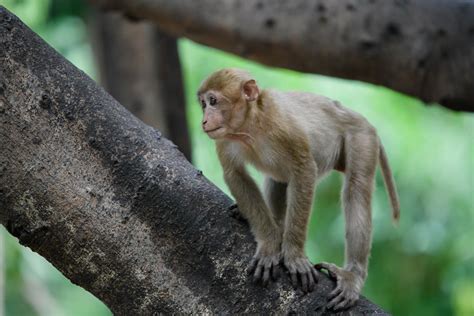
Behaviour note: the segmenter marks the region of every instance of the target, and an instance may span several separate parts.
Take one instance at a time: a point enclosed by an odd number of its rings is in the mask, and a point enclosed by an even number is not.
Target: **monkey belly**
[[[285,183],[289,183],[289,177],[292,173],[289,168],[289,164],[282,164],[280,159],[274,155],[266,155],[268,156],[263,156],[259,159],[254,159],[249,161],[257,170],[273,179],[278,182]]]
[[[241,157],[245,163],[251,164],[253,166],[260,172],[270,177],[278,182],[284,183],[288,183],[291,172],[289,168],[289,164],[284,164],[280,163],[286,158],[278,156],[269,145],[264,143],[257,144],[255,147],[259,148],[258,153],[252,148],[240,142],[233,141],[228,145],[228,149],[232,154],[233,157]]]
[[[271,165],[267,165],[263,164],[260,162],[253,161],[249,161],[257,170],[276,181],[282,183],[288,183],[289,181],[289,177],[290,173],[289,171],[284,169],[285,168],[278,168],[274,167]]]

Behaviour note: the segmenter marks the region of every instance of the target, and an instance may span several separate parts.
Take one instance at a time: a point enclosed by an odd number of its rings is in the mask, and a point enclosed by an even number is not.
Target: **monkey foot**
[[[301,284],[301,288],[305,293],[313,291],[316,284],[319,278],[318,273],[313,266],[306,257],[290,258],[285,257],[283,262],[288,271],[289,272],[292,284],[295,289],[298,288],[299,283]],[[300,280],[300,282],[297,281]]]
[[[270,275],[274,281],[278,279],[280,275],[279,264],[279,254],[268,256],[264,256],[257,254],[253,258],[249,265],[248,272],[249,275],[253,274],[253,278],[254,282],[261,282],[265,286],[270,282]]]
[[[332,309],[336,311],[348,308],[354,305],[359,298],[359,294],[363,284],[363,279],[353,272],[345,270],[335,265],[335,264],[323,262],[315,265],[315,268],[319,270],[323,269],[327,270],[330,277],[336,280],[336,287],[329,295],[327,308]]]

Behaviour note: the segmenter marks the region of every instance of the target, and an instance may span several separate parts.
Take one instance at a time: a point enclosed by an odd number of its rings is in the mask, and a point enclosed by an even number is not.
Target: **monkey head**
[[[212,74],[206,79],[202,83],[198,91],[198,99],[203,111],[202,127],[204,132],[212,139],[232,138],[232,136],[242,131],[246,121],[247,114],[251,106],[258,100],[259,94],[259,90],[255,80],[251,78],[247,72],[237,69],[222,69]]]

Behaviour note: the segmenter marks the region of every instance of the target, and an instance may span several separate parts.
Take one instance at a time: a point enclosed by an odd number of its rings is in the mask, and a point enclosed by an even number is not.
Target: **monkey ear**
[[[247,101],[256,101],[259,95],[259,89],[257,85],[255,80],[251,79],[251,80],[246,81],[243,86],[243,92]]]

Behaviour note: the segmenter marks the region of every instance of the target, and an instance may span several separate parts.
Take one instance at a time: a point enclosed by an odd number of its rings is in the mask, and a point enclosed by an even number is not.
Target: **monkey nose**
[[[206,120],[202,122],[202,124],[204,127],[207,122],[207,120]]]

